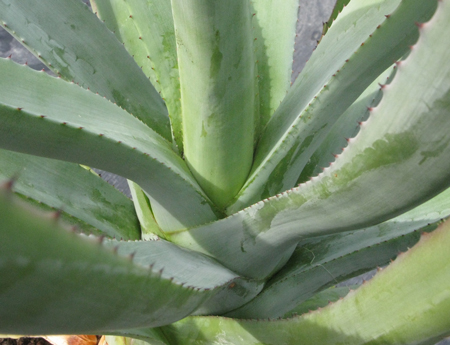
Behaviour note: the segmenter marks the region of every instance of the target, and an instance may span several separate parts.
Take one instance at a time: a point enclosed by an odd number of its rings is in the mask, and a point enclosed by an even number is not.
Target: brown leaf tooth
[[[62,212],[63,211],[59,209],[55,211],[50,213],[50,218],[55,220],[59,220],[61,216]]]
[[[132,263],[136,254],[136,252],[131,253],[128,257],[128,258]]]
[[[12,189],[14,185],[18,178],[18,173],[15,173],[12,177],[5,181],[0,184],[0,188],[4,189],[8,191],[12,191]]]
[[[423,23],[415,22],[415,25],[420,29],[422,29],[424,27],[425,23]]]

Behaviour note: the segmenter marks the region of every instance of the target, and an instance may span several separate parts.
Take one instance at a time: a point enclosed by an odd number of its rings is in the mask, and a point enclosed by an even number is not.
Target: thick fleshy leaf
[[[12,193],[0,189],[0,275],[0,303],[2,307],[0,311],[0,333],[19,334],[98,334],[116,329],[140,327],[153,327],[173,322],[192,313],[202,303],[219,291],[220,287],[210,286],[209,290],[204,287],[199,289],[183,286],[181,281],[168,279],[155,269],[134,264],[131,260],[119,256],[112,251],[102,247],[99,242],[83,238],[66,230],[56,219],[40,214],[19,202]],[[224,274],[222,281],[227,286],[228,276]],[[216,277],[220,276],[216,263],[214,270]]]
[[[209,290],[220,286],[219,291],[207,301],[202,304],[193,314],[222,314],[246,303],[255,297],[263,287],[263,282],[246,279],[241,277],[222,266],[208,256],[181,248],[169,242],[162,240],[120,242],[111,240],[105,240],[104,245],[115,250],[120,255],[124,257],[132,257],[135,264],[145,267],[151,266],[152,270],[159,271],[163,278],[172,279],[192,288]]]
[[[254,165],[246,183],[236,197],[234,204],[228,208],[227,213],[231,214],[260,200],[294,187],[299,175],[311,156],[325,138],[338,118],[383,71],[409,51],[409,47],[415,43],[419,35],[416,23],[428,20],[435,11],[437,0],[427,1],[418,0],[401,2],[397,8],[398,0],[372,1],[362,0],[351,2],[342,14],[343,20],[337,20],[315,51],[283,102],[277,110],[262,135],[255,153]]]
[[[255,101],[255,86],[252,20],[249,1],[224,2],[220,0],[172,0],[172,5],[175,28],[180,76],[184,150],[185,159],[193,174],[211,200],[221,208],[225,207],[243,185],[250,169],[253,160]]]
[[[128,180],[128,184],[138,219],[141,226],[141,238],[144,240],[153,240],[159,237],[166,239],[165,234],[159,226],[156,221],[153,212],[152,213],[150,202],[144,191],[135,183],[132,181]]]
[[[0,282],[1,323],[0,333],[19,334],[68,334],[79,333],[96,334],[129,328],[156,327],[176,321],[195,312],[219,313],[236,307],[254,297],[262,289],[262,284],[241,278],[207,256],[180,248],[164,240],[128,242],[102,239],[85,238],[67,230],[54,214],[39,214],[35,208],[29,208],[10,191],[2,188],[0,194],[0,269],[2,278]]]
[[[190,317],[163,328],[164,333],[169,342],[176,343],[201,345],[205,344],[224,343],[252,345],[328,344],[332,345],[345,344],[351,345],[368,344],[433,344],[450,334],[450,295],[448,289],[450,282],[450,223],[447,222],[431,234],[425,235],[416,246],[406,253],[402,254],[388,267],[384,269],[370,281],[355,291],[350,292],[345,298],[322,309],[290,319],[270,320],[244,320],[221,317]]]
[[[200,189],[183,161],[172,149],[170,144],[140,121],[107,100],[78,86],[16,64],[8,59],[0,59],[0,68],[2,76],[0,82],[0,146],[6,149],[79,163],[109,171],[128,178],[138,183],[148,194],[152,200],[152,206],[159,225],[164,229],[175,230],[214,220],[216,217],[211,204]]]
[[[127,50],[161,95],[167,107],[176,144],[181,152],[183,147],[182,136],[180,89],[175,34],[170,0],[131,0],[125,1],[97,0],[91,2],[93,9],[106,25],[124,45]]]
[[[259,106],[260,126],[263,128],[286,95],[290,87],[291,81],[293,55],[299,0],[290,0],[281,2],[276,0],[255,0],[251,2],[254,11],[253,20],[253,29],[255,37],[255,54],[256,54],[259,91],[258,98],[260,102]]]
[[[358,229],[377,224],[396,216],[424,202],[448,187],[450,182],[450,151],[446,149],[450,143],[449,133],[450,123],[450,66],[447,62],[450,58],[450,48],[442,42],[442,35],[450,34],[448,23],[450,13],[442,10],[430,22],[420,26],[421,37],[406,60],[399,65],[394,80],[383,89],[384,94],[379,106],[371,110],[369,119],[361,126],[361,130],[335,162],[319,176],[281,195],[260,202],[236,214],[217,222],[181,232],[173,236],[172,240],[185,246],[209,253],[232,269],[244,275],[261,278],[271,273],[274,266],[281,262],[286,250],[305,238]]]
[[[167,110],[160,96],[122,45],[114,36],[81,1],[61,0],[45,0],[26,3],[16,0],[0,1],[0,19],[7,30],[38,57],[57,74],[69,81],[74,81],[84,87],[96,92],[119,105],[140,119],[167,140],[171,140],[169,119],[167,115]]]
[[[353,277],[387,264],[401,252],[405,251],[419,241],[421,232],[432,231],[437,227],[437,223],[422,228],[419,226],[427,221],[417,222],[412,221],[407,223],[386,222],[379,226],[345,235],[332,236],[303,245],[298,246],[291,258],[282,270],[269,280],[263,291],[254,299],[244,306],[226,314],[226,316],[249,319],[256,318],[274,318],[282,316],[294,307],[304,302],[318,292]]]
[[[369,115],[369,109],[377,106],[382,96],[382,86],[389,83],[392,79],[395,73],[395,68],[390,67],[377,78],[361,95],[339,118],[333,126],[326,138],[310,158],[308,162],[305,166],[297,182],[297,185],[307,181],[312,177],[320,174],[324,168],[328,167],[345,148],[348,144],[349,139],[355,137],[359,130],[361,123],[366,120]]]
[[[324,22],[323,35],[325,35],[326,34],[328,30],[341,12],[344,8],[351,1],[349,0],[337,0],[334,7],[329,19],[325,24]]]
[[[76,164],[23,154],[4,150],[0,150],[0,182],[14,178],[14,192],[31,202],[47,206],[56,210],[61,210],[61,216],[65,222],[69,222],[87,234],[95,234],[134,240],[140,238],[140,227],[131,200],[100,178],[94,173]]]
[[[273,277],[268,281],[263,291],[254,299],[246,305],[228,314],[228,316],[242,318],[273,318],[281,316],[316,293],[328,287],[373,269],[387,264],[400,253],[413,246],[419,240],[421,232],[434,230],[442,219],[450,216],[450,188],[442,193],[420,206],[391,220],[375,226],[353,232],[344,233],[309,239],[300,243],[287,264]]]
[[[314,296],[290,311],[283,316],[283,318],[291,318],[295,316],[300,315],[325,307],[331,303],[335,302],[341,298],[345,297],[349,292],[358,288],[361,284],[357,285],[343,286],[334,286],[316,294]]]

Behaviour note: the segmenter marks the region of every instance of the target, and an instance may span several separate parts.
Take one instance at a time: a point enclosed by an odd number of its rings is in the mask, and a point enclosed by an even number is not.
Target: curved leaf
[[[17,64],[7,59],[0,59],[0,68],[2,75],[0,82],[0,146],[7,149],[79,163],[109,171],[128,178],[138,183],[150,196],[154,213],[161,228],[172,230],[181,229],[216,219],[214,208],[200,189],[183,161],[172,149],[169,143],[137,119],[103,98],[77,86]]]
[[[294,186],[300,174],[310,157],[325,138],[338,118],[383,71],[408,52],[410,46],[416,42],[419,35],[416,23],[428,20],[435,11],[437,0],[427,1],[403,1],[397,6],[398,0],[388,0],[369,4],[365,1],[351,1],[346,8],[346,15],[332,27],[320,44],[267,126],[259,142],[255,155],[254,165],[246,183],[236,197],[233,205],[228,208],[227,213],[231,214],[258,201],[284,191]]]
[[[0,311],[0,332],[14,334],[71,334],[78,333],[97,334],[113,330],[137,327],[153,327],[173,322],[192,313],[199,305],[218,292],[219,288],[212,286],[210,290],[184,287],[178,282],[162,277],[160,273],[151,268],[138,266],[128,259],[117,256],[113,251],[102,248],[96,241],[84,239],[68,231],[53,218],[37,214],[35,210],[25,207],[10,193],[0,190],[0,273],[2,277],[0,281],[0,303],[2,307]]]
[[[170,0],[149,0],[145,1],[137,0],[122,1],[100,0],[91,1],[93,8],[106,25],[124,45],[127,50],[161,95],[168,109],[174,138],[180,152],[183,152],[180,94],[180,88],[175,34]]]
[[[364,344],[432,344],[450,335],[450,294],[448,288],[450,281],[450,223],[446,222],[435,231],[422,237],[418,244],[406,253],[401,254],[391,265],[381,271],[371,280],[355,291],[351,291],[346,297],[322,309],[289,319],[267,320],[244,320],[210,316],[206,317],[189,317],[173,324],[162,327],[165,336],[169,343],[177,343],[202,345],[220,343],[255,345],[287,345],[296,343],[309,345],[324,344],[336,345],[341,344],[355,345]]]
[[[382,86],[389,83],[395,75],[395,68],[390,67],[377,78],[361,95],[339,118],[333,126],[325,139],[310,158],[308,162],[305,166],[297,182],[297,185],[307,181],[312,177],[320,174],[324,168],[328,167],[345,148],[348,144],[349,139],[355,137],[359,130],[361,123],[366,120],[369,115],[369,109],[378,105],[383,93]]]
[[[166,239],[165,234],[161,229],[157,223],[151,208],[150,202],[144,191],[135,183],[129,180],[128,181],[128,186],[129,186],[137,217],[138,217],[141,227],[141,238],[144,240],[151,240],[156,239],[159,237]]]
[[[421,37],[406,60],[399,64],[395,79],[383,89],[384,95],[379,105],[371,111],[371,115],[355,138],[351,139],[349,145],[330,167],[317,177],[281,195],[264,200],[228,218],[173,235],[172,240],[184,246],[208,253],[242,275],[262,278],[272,273],[272,264],[280,260],[286,248],[291,248],[304,238],[358,229],[376,224],[398,215],[424,202],[448,187],[450,182],[450,150],[448,150],[450,121],[450,65],[446,63],[450,58],[450,48],[441,41],[442,35],[450,34],[448,23],[450,14],[443,12],[421,27]]]
[[[351,1],[349,0],[337,0],[334,7],[329,19],[324,25],[323,31],[323,35],[325,35],[333,23],[337,18],[344,8]]]
[[[139,222],[134,211],[133,204],[128,198],[95,174],[76,164],[70,163],[3,150],[0,150],[0,181],[4,181],[14,177],[14,192],[32,202],[41,204],[62,211],[62,216],[67,215],[68,217],[63,219],[77,226],[85,233],[91,233],[126,239],[140,239],[140,233]]]
[[[27,48],[58,75],[69,81],[74,81],[82,86],[100,94],[111,101],[116,103],[140,119],[167,140],[171,140],[169,119],[164,103],[159,95],[131,57],[108,29],[91,12],[87,6],[80,1],[62,0],[45,0],[26,3],[16,0],[0,1],[0,18],[5,28]]]
[[[450,335],[450,295],[448,288],[450,281],[450,223],[446,222],[437,230],[423,237],[416,246],[406,253],[400,255],[395,262],[380,272],[371,280],[355,291],[351,291],[346,297],[322,309],[297,317],[275,320],[243,320],[220,317],[189,317],[173,324],[162,328],[167,340],[174,343],[183,340],[182,344],[194,344],[198,345],[215,343],[285,345],[296,343],[316,345],[317,344],[413,344],[424,343],[431,344]]]
[[[133,263],[145,267],[151,266],[152,270],[160,272],[162,278],[173,279],[189,287],[202,290],[217,289],[215,295],[201,305],[193,314],[222,314],[244,304],[256,296],[262,290],[263,282],[246,279],[241,277],[222,266],[208,256],[181,248],[169,242],[162,240],[120,242],[113,240],[105,240],[104,245],[114,250],[123,257],[132,257]]]
[[[38,214],[36,210],[24,204],[8,190],[0,189],[0,273],[2,277],[0,284],[1,321],[0,332],[14,334],[64,334],[79,333],[96,334],[131,328],[156,327],[176,321],[195,312],[219,313],[234,308],[255,296],[261,289],[261,284],[243,279],[206,256],[180,248],[163,240],[130,242],[84,238],[66,229],[54,215]]]
[[[331,303],[335,302],[341,298],[345,297],[349,292],[358,288],[362,284],[357,285],[343,286],[334,286],[318,293],[295,308],[286,313],[282,318],[291,318],[295,316],[304,314],[314,310],[320,309],[325,307]]]
[[[407,224],[390,224],[386,222],[377,230],[370,228],[364,231],[358,231],[350,235],[337,238],[329,238],[306,245],[299,246],[285,267],[267,283],[263,291],[254,299],[244,306],[226,314],[226,316],[249,319],[256,318],[273,318],[280,317],[315,294],[331,286],[379,267],[387,264],[401,252],[404,252],[419,241],[421,232],[434,230],[438,224],[433,224],[422,229],[417,223]],[[333,252],[334,246],[342,246],[339,258]],[[381,236],[382,230],[391,227],[389,236]],[[367,244],[372,238],[372,244]],[[331,248],[326,248],[328,244]]]

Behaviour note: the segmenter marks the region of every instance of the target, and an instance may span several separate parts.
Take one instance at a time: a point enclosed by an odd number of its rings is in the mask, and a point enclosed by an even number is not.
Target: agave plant
[[[91,0],[93,12],[79,0],[0,1],[0,23],[54,72],[57,78],[6,59],[0,59],[0,178],[3,184],[0,196],[0,334],[108,334],[109,344],[145,341],[152,344],[432,344],[450,334],[450,223],[438,224],[450,214],[450,139],[450,0],[339,0],[317,48],[292,87],[290,83],[298,0]],[[97,176],[90,167],[112,172],[129,179],[133,202]],[[339,282],[389,263],[364,286],[336,287]]]

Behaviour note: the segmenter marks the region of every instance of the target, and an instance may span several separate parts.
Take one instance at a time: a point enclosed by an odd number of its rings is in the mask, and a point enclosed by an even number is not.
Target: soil
[[[5,338],[0,338],[0,345],[53,345],[49,343],[49,342],[42,338],[28,338],[25,337],[17,339]]]

